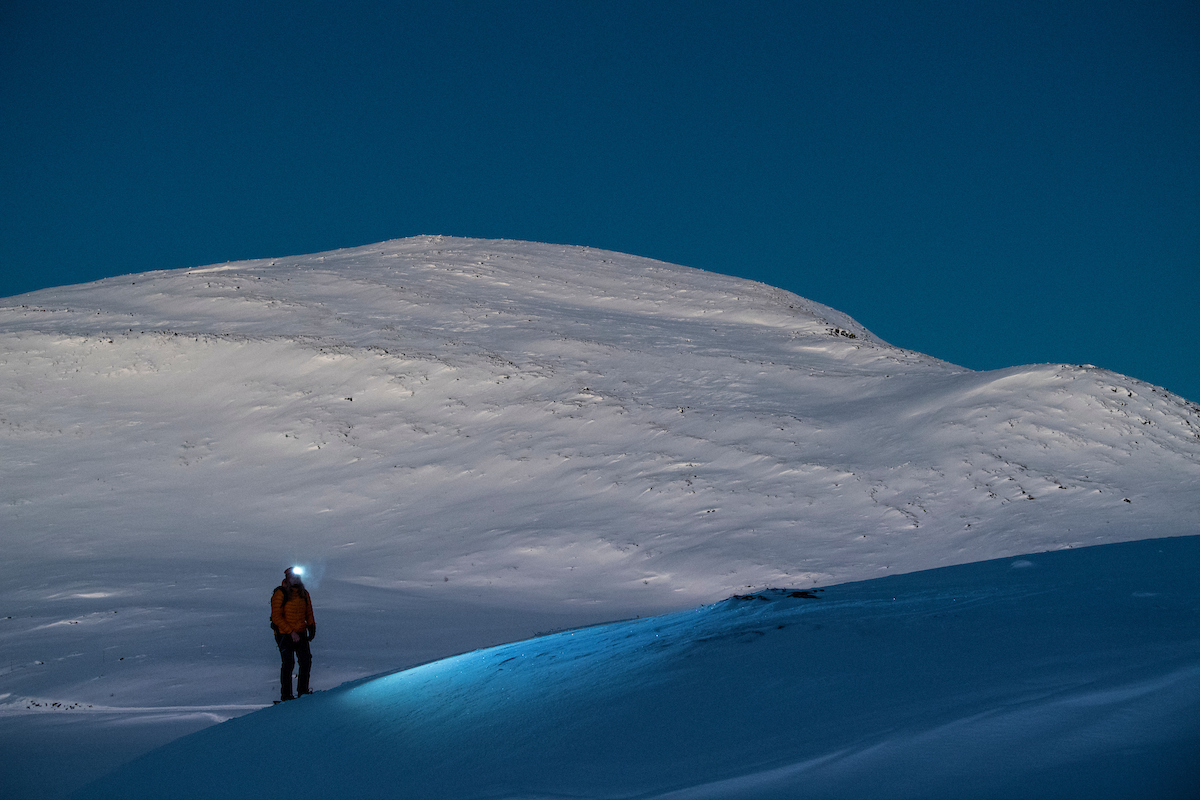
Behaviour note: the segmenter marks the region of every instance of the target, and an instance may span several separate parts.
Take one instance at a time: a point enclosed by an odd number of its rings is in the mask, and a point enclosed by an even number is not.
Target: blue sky
[[[587,244],[760,280],[839,308],[890,342],[978,369],[1047,361],[1097,364],[1200,399],[1194,330],[1200,306],[1200,5],[1194,2],[670,2],[391,2],[244,0],[194,3],[0,1],[0,296],[138,271],[317,251],[424,233]]]

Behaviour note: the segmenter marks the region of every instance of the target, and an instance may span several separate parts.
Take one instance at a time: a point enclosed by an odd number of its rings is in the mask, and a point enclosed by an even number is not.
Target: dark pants
[[[276,636],[282,662],[280,675],[281,689],[281,700],[288,700],[293,698],[292,689],[292,673],[295,662],[299,660],[299,675],[297,681],[297,696],[309,693],[309,683],[312,657],[309,643],[305,635],[301,633],[299,642],[293,642],[290,634],[280,634]]]

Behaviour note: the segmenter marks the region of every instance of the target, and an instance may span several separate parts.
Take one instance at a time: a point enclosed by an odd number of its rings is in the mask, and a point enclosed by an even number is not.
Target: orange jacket
[[[292,586],[282,585],[274,591],[271,601],[271,622],[279,634],[303,633],[308,629],[315,629],[315,618],[310,596],[304,586]]]

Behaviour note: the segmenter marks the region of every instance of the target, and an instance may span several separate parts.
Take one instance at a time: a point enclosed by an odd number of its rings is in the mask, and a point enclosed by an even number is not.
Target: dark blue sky
[[[1200,2],[858,2],[389,2],[244,0],[197,3],[0,1],[0,296],[130,272],[310,252],[426,233],[586,244],[761,280],[844,310],[891,343],[979,369],[1045,361],[1095,363],[1200,399],[1196,338],[1200,304]]]

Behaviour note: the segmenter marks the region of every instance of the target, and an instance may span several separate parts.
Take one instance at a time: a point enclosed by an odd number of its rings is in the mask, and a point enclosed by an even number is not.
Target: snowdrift
[[[763,591],[685,612],[557,634],[474,652],[390,675],[363,680],[224,723],[175,742],[119,770],[82,794],[83,798],[165,797],[266,798],[284,786],[291,797],[552,798],[648,798],[754,800],[787,796],[835,798],[1194,798],[1200,744],[1200,592],[1194,577],[1200,562],[1200,536],[1088,548],[963,566],[808,591]]]

